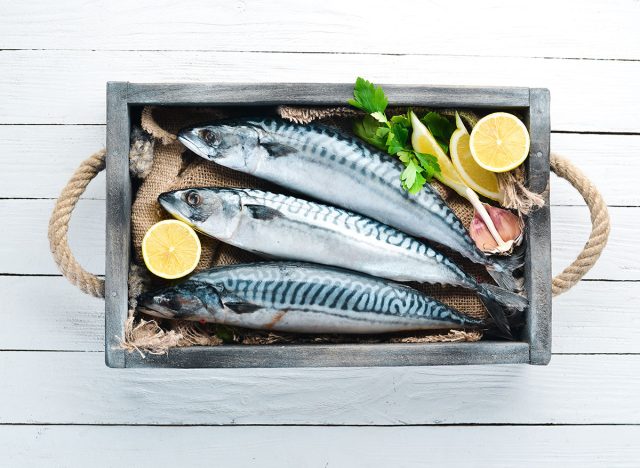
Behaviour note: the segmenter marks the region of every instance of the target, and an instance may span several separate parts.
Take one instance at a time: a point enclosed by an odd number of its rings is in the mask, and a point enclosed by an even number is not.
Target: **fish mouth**
[[[192,221],[183,215],[180,211],[176,206],[177,204],[181,203],[181,201],[178,193],[179,191],[163,192],[157,197],[158,203],[170,214],[176,219],[185,223],[192,227],[195,227]]]
[[[195,136],[193,129],[184,129],[179,132],[177,137],[180,142],[188,149],[199,156],[207,158],[209,153],[206,150],[206,146],[199,142],[199,137]]]

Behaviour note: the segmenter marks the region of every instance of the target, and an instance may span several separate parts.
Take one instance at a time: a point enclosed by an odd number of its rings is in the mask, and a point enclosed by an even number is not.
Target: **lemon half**
[[[164,279],[174,279],[182,277],[190,273],[196,268],[201,256],[201,244],[198,236],[192,228],[180,220],[166,220],[154,224],[146,233],[142,242],[142,253],[145,264],[151,273]]]
[[[479,121],[472,130],[469,142],[471,154],[479,166],[491,172],[505,172],[513,169],[523,163],[529,153],[530,139],[526,126],[514,115],[503,112],[497,112],[486,116]]]

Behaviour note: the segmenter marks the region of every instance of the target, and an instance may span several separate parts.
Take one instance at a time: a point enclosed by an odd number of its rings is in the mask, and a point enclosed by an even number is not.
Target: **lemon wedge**
[[[494,172],[491,172],[478,165],[471,154],[469,142],[470,136],[457,112],[456,113],[456,125],[457,129],[452,134],[449,147],[452,161],[454,166],[464,183],[478,193],[490,199],[500,202],[502,201],[502,196],[499,189],[498,179]]]
[[[146,233],[142,242],[142,251],[144,262],[151,273],[164,279],[173,279],[182,277],[192,272],[196,267],[200,259],[201,251],[201,244],[196,232],[189,226],[180,220],[166,220],[154,224]]]
[[[438,180],[455,191],[462,196],[467,198],[468,188],[449,158],[439,145],[434,137],[428,129],[418,118],[414,112],[410,112],[412,128],[411,142],[414,150],[421,153],[429,154],[436,157],[442,173],[434,175]]]
[[[498,112],[487,115],[476,124],[471,133],[469,142],[471,154],[478,165],[489,171],[496,172],[504,172],[514,169],[524,162],[529,152],[530,138],[526,126],[514,115],[503,112]]]

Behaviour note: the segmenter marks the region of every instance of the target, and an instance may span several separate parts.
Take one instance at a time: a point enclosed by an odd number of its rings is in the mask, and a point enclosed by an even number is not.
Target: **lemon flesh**
[[[145,235],[142,242],[142,253],[145,264],[151,273],[164,279],[173,279],[182,277],[192,272],[196,267],[199,261],[201,253],[201,245],[198,236],[190,226],[178,220],[166,220],[154,224]]]
[[[503,112],[498,112],[486,116],[479,121],[472,130],[469,143],[472,156],[478,165],[491,172],[504,172],[514,169],[524,162],[529,152],[530,140],[528,132],[524,124],[514,115]]]
[[[411,141],[414,150],[421,153],[428,154],[436,157],[442,173],[434,175],[438,180],[455,191],[462,196],[467,198],[467,192],[468,188],[448,157],[439,145],[436,140],[428,129],[418,118],[412,111],[410,114],[412,125],[412,130]]]
[[[457,128],[451,136],[450,147],[451,159],[455,168],[465,184],[471,188],[476,192],[490,199],[501,202],[503,197],[499,189],[498,179],[494,172],[491,172],[478,165],[471,154],[469,142],[470,136],[460,118],[456,112],[456,124]]]

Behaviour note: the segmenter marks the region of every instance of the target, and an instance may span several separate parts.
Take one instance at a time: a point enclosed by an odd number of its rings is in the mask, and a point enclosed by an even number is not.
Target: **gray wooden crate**
[[[531,137],[530,155],[526,162],[529,188],[545,195],[546,206],[529,216],[526,222],[526,248],[525,285],[530,304],[521,341],[484,341],[472,343],[284,345],[258,346],[227,345],[215,347],[197,347],[173,349],[166,355],[141,357],[139,353],[128,353],[119,347],[127,314],[127,279],[130,254],[130,232],[132,193],[128,162],[131,109],[143,105],[182,106],[245,106],[286,104],[297,105],[343,105],[352,94],[353,84],[278,83],[274,84],[137,84],[125,82],[109,82],[107,88],[107,176],[105,350],[106,364],[111,367],[279,367],[400,366],[515,363],[548,364],[551,354],[551,262],[550,213],[548,203],[550,124],[549,119],[549,94],[548,89],[383,85],[392,105],[516,110],[523,114]]]

